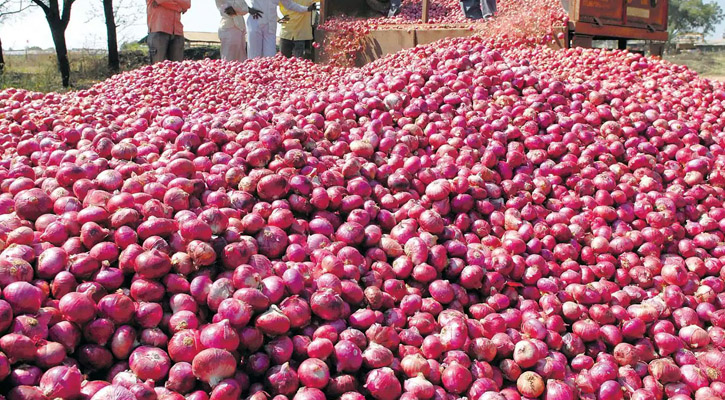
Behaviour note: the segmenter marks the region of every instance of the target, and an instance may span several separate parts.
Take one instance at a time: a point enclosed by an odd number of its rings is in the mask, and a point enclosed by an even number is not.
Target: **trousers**
[[[295,40],[281,39],[280,46],[281,53],[288,58],[293,57],[301,58],[304,56],[305,48],[305,41],[299,40]]]
[[[219,36],[221,43],[221,59],[229,61],[243,61],[247,59],[245,35],[245,32],[238,29],[225,29],[223,30],[219,30]]]
[[[476,20],[485,17],[492,16],[496,11],[496,0],[461,0],[461,4],[464,12],[467,18]]]
[[[276,55],[276,32],[277,26],[276,21],[269,22],[263,15],[260,19],[255,19],[249,16],[247,20],[247,45],[249,58],[266,57],[270,57]]]
[[[147,43],[152,64],[166,60],[175,61],[183,61],[184,39],[182,35],[173,35],[163,32],[152,32],[148,34]]]
[[[496,0],[482,0],[482,12],[484,17],[491,16],[496,13]]]

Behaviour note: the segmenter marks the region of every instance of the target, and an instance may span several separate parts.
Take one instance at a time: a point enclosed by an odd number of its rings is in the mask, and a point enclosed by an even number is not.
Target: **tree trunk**
[[[57,55],[58,65],[62,81],[62,85],[66,88],[70,86],[70,68],[66,42],[65,31],[66,25],[59,21],[48,19],[48,20]]]
[[[105,20],[107,32],[108,62],[109,69],[113,72],[118,72],[120,69],[120,64],[117,41],[117,36],[115,20],[113,9],[113,0],[103,0],[103,4]]]
[[[4,69],[4,58],[3,53],[2,42],[0,38],[0,75],[3,73]]]

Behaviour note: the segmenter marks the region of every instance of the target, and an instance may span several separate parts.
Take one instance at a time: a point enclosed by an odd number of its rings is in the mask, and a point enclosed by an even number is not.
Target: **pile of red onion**
[[[240,63],[215,61],[164,63],[121,74],[82,92],[41,94],[11,88],[0,93],[0,391],[7,400],[87,400],[362,399],[509,400],[532,399],[725,399],[725,133],[725,88],[678,66],[621,51],[571,49],[559,51],[528,45],[545,37],[483,39],[478,37],[450,39],[401,52],[354,70],[277,57]]]

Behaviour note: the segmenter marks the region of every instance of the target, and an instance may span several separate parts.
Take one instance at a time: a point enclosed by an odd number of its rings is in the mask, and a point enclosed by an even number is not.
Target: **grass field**
[[[701,53],[693,52],[691,53],[683,53],[675,55],[665,55],[664,59],[676,64],[686,65],[690,68],[697,72],[702,76],[721,80],[725,79],[725,52],[709,52]]]
[[[20,88],[42,92],[60,91],[66,91],[61,84],[55,54],[51,53],[36,53],[24,55],[5,55],[5,72],[0,75],[0,89],[12,87]],[[106,55],[101,52],[90,50],[82,50],[69,52],[71,71],[71,89],[84,89],[111,76]],[[121,51],[121,69],[125,71],[139,67],[147,62],[146,53],[140,50]]]
[[[55,55],[51,52],[42,54],[14,55],[6,55],[5,73],[0,74],[0,89],[12,87],[44,92],[56,91],[61,92],[68,90],[62,87],[57,67]],[[104,53],[92,50],[70,51],[71,77],[71,91],[86,88],[111,76]],[[721,80],[725,80],[725,52],[717,53],[684,53],[676,55],[665,55],[665,59],[673,63],[686,65],[703,76]],[[120,51],[121,67],[123,71],[137,68],[147,63],[147,54],[143,49],[137,48]],[[206,57],[218,57],[218,48],[196,48],[187,50],[187,58],[200,59]]]

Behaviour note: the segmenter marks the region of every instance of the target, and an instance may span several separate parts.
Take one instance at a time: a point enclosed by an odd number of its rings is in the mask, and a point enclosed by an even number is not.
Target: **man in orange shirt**
[[[190,0],[147,0],[147,20],[149,31],[147,42],[152,63],[168,60],[173,61],[181,61],[183,58],[184,40],[183,31],[183,26],[181,22],[181,14],[186,12],[191,7]]]

